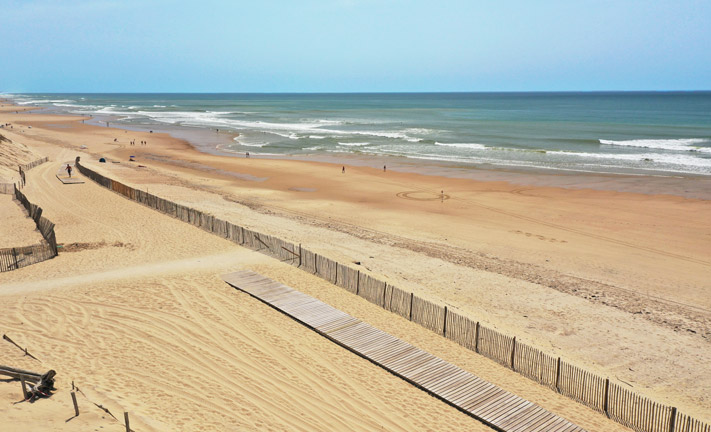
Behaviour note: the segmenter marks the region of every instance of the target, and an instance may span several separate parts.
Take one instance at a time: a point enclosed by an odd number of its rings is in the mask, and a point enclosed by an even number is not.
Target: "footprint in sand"
[[[511,231],[508,231],[515,234],[521,234],[526,236],[527,237],[535,237],[540,240],[544,241],[548,241],[554,243],[566,243],[568,242],[564,240],[560,240],[553,238],[549,238],[544,236],[522,231],[520,230],[515,230]]]

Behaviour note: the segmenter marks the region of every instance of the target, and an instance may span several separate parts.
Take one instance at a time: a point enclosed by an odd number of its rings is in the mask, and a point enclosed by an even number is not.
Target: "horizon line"
[[[11,92],[0,91],[0,96],[20,94],[266,94],[290,94],[299,95],[312,94],[316,95],[339,94],[477,94],[503,94],[540,93],[600,93],[698,93],[711,92],[711,89],[696,89],[692,90],[514,90],[492,91],[380,91],[286,91],[276,91],[272,92],[268,91],[49,91],[43,92],[39,91]]]

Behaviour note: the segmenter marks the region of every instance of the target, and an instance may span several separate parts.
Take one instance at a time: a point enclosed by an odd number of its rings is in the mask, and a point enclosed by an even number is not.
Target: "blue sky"
[[[493,0],[489,1],[323,0],[286,1],[268,0],[236,1],[91,0],[0,0],[0,63],[0,92],[323,92],[639,90],[711,90],[711,0],[615,0]]]

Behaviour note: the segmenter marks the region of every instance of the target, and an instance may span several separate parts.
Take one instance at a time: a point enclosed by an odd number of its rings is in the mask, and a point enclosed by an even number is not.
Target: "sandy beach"
[[[54,259],[0,275],[0,329],[43,361],[30,361],[8,343],[0,347],[0,364],[58,372],[58,392],[47,401],[17,405],[19,385],[0,381],[1,413],[10,430],[25,430],[33,420],[52,430],[122,429],[119,423],[92,404],[102,404],[119,418],[127,410],[137,430],[489,430],[480,423],[323,338],[221,281],[220,274],[247,268],[300,290],[540,405],[592,431],[627,430],[607,418],[470,351],[298,269],[219,238],[130,201],[87,180],[84,184],[62,185],[54,174],[78,155],[86,166],[134,187],[304,246],[340,262],[356,263],[376,277],[450,307],[572,363],[626,385],[634,391],[711,423],[711,377],[707,363],[711,355],[711,210],[707,180],[609,176],[557,177],[501,173],[479,174],[488,181],[445,175],[429,167],[426,175],[407,169],[385,171],[358,164],[229,157],[200,152],[188,143],[165,134],[121,130],[81,123],[81,117],[24,112],[3,102],[0,113],[1,134],[13,141],[0,147],[5,153],[24,145],[30,151],[12,156],[26,161],[49,155],[50,161],[29,171],[25,193],[55,225],[61,254]],[[3,247],[30,244],[40,239],[15,201],[1,199],[0,216],[13,222],[0,227]],[[68,391],[72,381],[84,392],[83,415],[64,423],[73,414]],[[9,167],[0,182],[16,181]],[[148,142],[145,146],[130,146],[132,140]]]

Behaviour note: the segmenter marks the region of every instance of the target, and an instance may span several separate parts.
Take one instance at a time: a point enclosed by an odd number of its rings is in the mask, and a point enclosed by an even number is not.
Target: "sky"
[[[318,0],[184,1],[150,0],[0,0],[0,92],[423,92],[452,91],[711,90],[711,0],[493,0],[487,1],[471,0]]]

